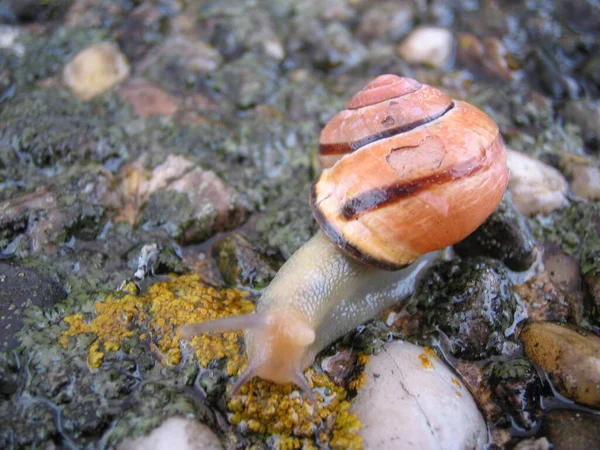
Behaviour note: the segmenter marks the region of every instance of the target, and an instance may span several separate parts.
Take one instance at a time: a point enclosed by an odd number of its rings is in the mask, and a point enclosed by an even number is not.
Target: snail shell
[[[392,270],[406,266],[425,253],[452,245],[468,236],[492,213],[501,200],[508,182],[505,149],[498,127],[489,116],[468,103],[452,99],[439,90],[411,79],[382,74],[350,99],[345,110],[334,116],[322,131],[320,141],[320,159],[325,169],[311,191],[311,203],[315,217],[325,234],[343,251],[361,261],[379,267]]]

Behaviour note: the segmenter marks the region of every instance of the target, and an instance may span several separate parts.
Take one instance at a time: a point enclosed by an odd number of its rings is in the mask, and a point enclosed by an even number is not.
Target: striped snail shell
[[[508,182],[505,149],[498,127],[489,116],[468,103],[452,99],[439,90],[411,79],[390,75],[383,75],[376,78],[350,99],[345,110],[335,115],[322,131],[320,139],[320,158],[324,170],[311,192],[311,204],[315,217],[325,234],[343,251],[365,263],[391,270],[406,266],[423,254],[455,244],[469,235],[492,213],[501,200]]]

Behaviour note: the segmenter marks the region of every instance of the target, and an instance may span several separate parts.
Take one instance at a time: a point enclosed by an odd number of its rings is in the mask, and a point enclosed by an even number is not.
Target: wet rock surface
[[[474,360],[483,358],[487,355],[500,353],[505,342],[507,331],[515,322],[519,299],[515,296],[512,284],[503,266],[494,260],[482,258],[471,258],[454,262],[443,262],[433,267],[418,291],[414,302],[408,305],[408,311],[415,315],[421,335],[432,337],[441,332],[447,337],[452,355],[464,359]]]
[[[526,356],[546,371],[556,389],[564,395],[575,401],[586,405],[598,407],[600,403],[600,338],[592,333],[549,322],[532,322],[526,326],[519,335]]]
[[[544,416],[544,422],[541,431],[555,448],[577,448],[596,449],[600,449],[600,420],[598,415],[572,410],[563,410],[552,410]]]
[[[535,243],[524,219],[515,209],[510,198],[506,197],[492,215],[473,233],[453,247],[460,256],[486,256],[502,260],[510,270],[521,271],[528,269],[534,261],[536,256]]]
[[[0,253],[0,332],[0,449],[115,447],[150,433],[173,415],[207,425],[226,448],[361,448],[358,420],[349,410],[369,371],[368,355],[399,338],[430,346],[454,368],[459,386],[467,386],[488,424],[493,448],[597,448],[598,407],[591,393],[575,390],[595,371],[581,368],[589,356],[577,339],[593,340],[600,332],[600,217],[598,202],[598,106],[600,79],[597,1],[545,0],[532,2],[308,0],[290,1],[69,0],[57,2],[0,0]],[[419,281],[418,295],[359,328],[325,350],[308,376],[320,400],[313,410],[295,389],[255,380],[233,402],[224,395],[243,364],[240,335],[209,336],[191,346],[177,341],[176,326],[191,317],[239,314],[252,309],[276,268],[317,231],[307,198],[320,169],[315,161],[319,130],[368,80],[385,72],[410,76],[479,106],[497,122],[509,152],[511,204],[508,197],[487,222]],[[541,321],[577,327],[575,341],[550,333],[548,355],[560,348],[559,367],[539,358],[516,337],[523,324]],[[408,431],[397,442],[425,438]],[[223,289],[224,284],[242,287],[246,294]],[[436,368],[440,364],[431,351],[425,355]],[[389,391],[382,394],[378,407],[386,407]],[[568,355],[580,355],[579,361],[563,361]],[[437,401],[435,414],[447,414]]]
[[[42,311],[48,311],[58,302],[66,297],[67,293],[63,289],[56,281],[42,276],[34,270],[9,261],[0,261],[0,346],[3,350],[16,348],[20,343],[16,335],[23,325],[23,321],[27,318],[26,309],[37,308]]]

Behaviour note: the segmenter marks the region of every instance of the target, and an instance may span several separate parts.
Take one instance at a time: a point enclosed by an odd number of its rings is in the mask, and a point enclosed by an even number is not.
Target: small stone
[[[534,261],[536,256],[535,243],[524,219],[515,209],[509,195],[505,197],[498,207],[478,229],[465,239],[454,246],[458,254],[464,257],[475,256],[486,256],[501,260],[512,270],[521,271],[528,269]]]
[[[351,411],[357,414],[363,426],[360,432],[364,440],[365,448],[386,450],[421,449],[429,448],[450,449],[483,448],[487,441],[487,427],[469,391],[456,376],[431,350],[401,341],[389,343],[378,355],[372,357],[365,370],[366,385],[360,389],[352,404]]]
[[[105,92],[126,79],[129,75],[130,69],[127,59],[120,51],[116,44],[109,42],[105,42],[88,47],[76,55],[65,67],[63,73],[63,80],[66,86],[78,97],[83,100],[89,100],[96,96]]]
[[[570,100],[566,103],[563,111],[563,115],[566,121],[575,123],[580,127],[584,141],[593,151],[600,151],[600,102],[585,98],[584,99]]]
[[[254,288],[264,288],[275,277],[277,270],[275,264],[267,257],[258,252],[249,240],[244,236],[238,233],[235,233],[228,236],[214,245],[212,252],[222,276],[225,282],[235,286],[239,285],[248,286]]]
[[[134,79],[130,81],[119,90],[119,95],[127,101],[141,118],[145,118],[154,115],[163,115],[170,116],[176,112],[180,103],[179,99],[167,93],[158,85],[152,82],[141,79]]]
[[[248,214],[248,207],[234,190],[226,185],[214,172],[197,167],[189,160],[181,156],[169,155],[163,163],[150,170],[145,167],[144,156],[125,167],[120,172],[121,182],[118,190],[105,198],[106,203],[119,210],[117,220],[123,220],[150,228],[161,227],[182,244],[200,242],[218,232],[232,229],[244,222]]]
[[[526,325],[521,332],[519,337],[523,344],[524,353],[530,360],[544,369],[548,374],[554,386],[559,392],[577,402],[587,405],[596,407],[600,407],[600,338],[592,333],[573,327],[569,327],[550,322],[533,322]]]
[[[205,74],[214,70],[221,64],[222,58],[217,50],[209,45],[201,41],[191,40],[180,37],[173,37],[168,39],[157,47],[150,50],[147,56],[139,63],[138,68],[139,73],[150,72],[157,72],[161,74],[176,67],[177,69],[194,73]]]
[[[417,28],[409,34],[405,40],[401,43],[397,49],[397,53],[407,62],[413,64],[422,64],[431,66],[435,68],[439,68],[444,66],[449,62],[452,55],[454,43],[452,33],[448,30],[443,28],[423,26]]]
[[[510,173],[510,179],[508,188],[512,195],[513,202],[520,213],[530,217],[540,214],[547,214],[568,204],[567,196],[568,184],[566,180],[558,170],[524,154],[508,149],[507,154],[507,163]]]
[[[10,50],[20,57],[24,56],[25,50],[25,46],[20,40],[23,34],[22,29],[16,26],[0,25],[0,49],[6,49]]]
[[[483,69],[483,71],[491,75],[504,80],[509,81],[516,79],[520,73],[518,64],[500,40],[492,36],[488,36],[481,39],[470,33],[460,33],[458,36],[457,55],[457,59],[462,63],[477,69]]]
[[[600,416],[596,414],[592,414],[576,410],[566,409],[551,410],[544,416],[540,435],[545,436],[553,446],[554,449],[575,449],[600,450]]]
[[[543,437],[538,439],[528,439],[520,441],[514,448],[514,450],[551,450],[551,446],[547,438]]]
[[[184,450],[222,450],[223,447],[218,437],[208,426],[193,419],[188,419],[180,417],[173,417],[164,421],[159,427],[154,429],[149,435],[134,439],[128,438],[119,444],[117,450],[169,450],[173,449]]]
[[[481,360],[492,354],[500,354],[506,342],[506,336],[510,333],[520,301],[514,293],[513,286],[502,263],[488,258],[474,257],[455,261],[446,261],[436,264],[424,276],[415,297],[407,307],[417,322],[422,336],[434,340],[442,331],[449,345],[449,351],[454,357],[470,360]]]
[[[526,358],[518,358],[514,360],[491,362],[487,368],[490,373],[489,384],[496,400],[522,428],[529,430],[536,427],[541,415],[539,405],[542,388],[542,384],[537,372],[531,363]]]
[[[595,162],[585,156],[566,152],[561,155],[560,162],[560,167],[569,179],[571,180],[570,185],[572,192],[579,197],[592,201],[600,201],[600,169]]]

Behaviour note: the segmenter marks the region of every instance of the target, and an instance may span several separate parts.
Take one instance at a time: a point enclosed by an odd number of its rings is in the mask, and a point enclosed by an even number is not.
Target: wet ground
[[[127,438],[145,435],[169,417],[187,417],[207,426],[224,448],[360,448],[359,418],[348,408],[364,383],[360,374],[389,340],[403,339],[424,347],[452,369],[471,394],[486,424],[490,448],[599,448],[600,436],[600,165],[600,7],[596,1],[465,1],[257,0],[252,1],[0,0],[0,448],[117,448]],[[318,230],[308,203],[310,187],[320,170],[316,155],[320,129],[368,80],[386,72],[413,78],[477,105],[497,122],[509,152],[510,186],[503,202],[483,225],[424,275],[413,297],[328,347],[312,367],[311,383],[321,396],[316,413],[306,410],[294,390],[256,381],[238,397],[228,400],[224,390],[244,366],[241,335],[197,340],[193,346],[181,342],[175,332],[182,323],[253,311],[255,301],[283,263]]]

